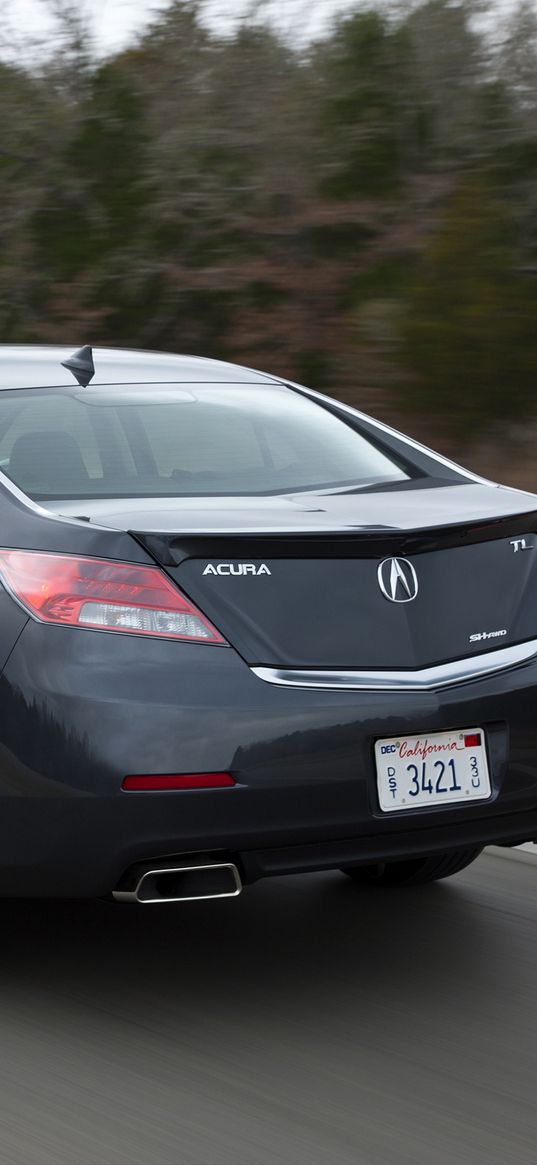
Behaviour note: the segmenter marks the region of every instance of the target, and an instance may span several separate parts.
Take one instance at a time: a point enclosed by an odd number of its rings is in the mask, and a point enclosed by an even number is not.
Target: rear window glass
[[[115,497],[201,496],[278,494],[309,490],[348,488],[407,479],[403,471],[365,438],[317,404],[283,387],[202,385],[184,387],[166,386],[17,390],[0,392],[0,469],[34,500]]]

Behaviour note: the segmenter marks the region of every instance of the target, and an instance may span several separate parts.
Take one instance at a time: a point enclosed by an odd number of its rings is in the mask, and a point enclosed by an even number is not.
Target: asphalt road
[[[537,866],[488,855],[447,883],[411,891],[363,891],[339,874],[274,880],[250,888],[237,900],[170,907],[123,907],[105,903],[0,903],[2,938],[0,961],[0,1160],[3,1165],[403,1165],[531,1165],[537,1161]]]

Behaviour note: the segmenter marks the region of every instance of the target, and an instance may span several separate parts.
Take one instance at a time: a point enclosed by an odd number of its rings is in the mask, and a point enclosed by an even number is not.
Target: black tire
[[[379,862],[374,864],[343,868],[342,872],[358,883],[381,887],[412,886],[424,884],[454,875],[468,866],[481,854],[483,847],[462,849],[427,857],[387,862]]]

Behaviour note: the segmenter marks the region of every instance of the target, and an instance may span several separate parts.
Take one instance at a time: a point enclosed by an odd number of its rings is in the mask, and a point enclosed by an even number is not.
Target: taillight
[[[147,635],[223,645],[226,641],[199,610],[172,584],[158,567],[140,566],[103,560],[37,552],[0,549],[0,569],[4,580],[13,594],[38,620],[49,623]]]

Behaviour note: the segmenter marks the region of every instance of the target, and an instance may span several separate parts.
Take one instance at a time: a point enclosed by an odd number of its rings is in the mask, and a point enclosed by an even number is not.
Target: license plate
[[[378,740],[375,745],[378,793],[381,811],[389,812],[490,798],[491,791],[486,752],[484,731],[479,728],[407,737],[397,737]]]

